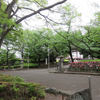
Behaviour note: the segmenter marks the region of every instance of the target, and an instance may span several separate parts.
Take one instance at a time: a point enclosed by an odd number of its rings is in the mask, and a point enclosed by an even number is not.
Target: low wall
[[[90,90],[88,89],[86,89],[82,91],[74,93],[70,93],[66,91],[58,90],[54,88],[49,88],[45,89],[46,93],[53,94],[56,96],[59,95],[63,96],[62,97],[62,99],[60,100],[91,100],[90,94]]]

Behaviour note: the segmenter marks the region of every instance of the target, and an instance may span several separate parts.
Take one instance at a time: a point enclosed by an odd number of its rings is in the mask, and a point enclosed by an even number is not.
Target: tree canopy
[[[48,56],[48,52],[49,54],[51,63],[52,62],[54,62],[56,57],[60,55],[62,53],[65,57],[69,55],[73,63],[74,59],[73,60],[72,49],[76,49],[81,52],[80,53],[84,55],[84,58],[90,56],[93,58],[100,58],[100,41],[99,43],[100,37],[100,25],[99,27],[100,14],[98,13],[95,14],[95,19],[90,21],[89,25],[85,26],[81,26],[82,29],[86,31],[83,35],[83,31],[78,29],[79,26],[75,25],[75,22],[79,20],[81,15],[82,14],[78,13],[75,7],[71,6],[71,4],[65,3],[64,5],[54,8],[56,9],[50,9],[52,8],[63,3],[68,0],[63,0],[49,6],[46,0],[26,0],[20,1],[18,0],[6,1],[1,0],[0,3],[0,16],[1,14],[0,23],[0,47],[2,43],[3,50],[2,48],[0,51],[2,53],[1,56],[2,62],[6,62],[7,66],[9,63],[10,59],[15,59],[15,55],[17,51],[21,56],[21,60],[26,60],[30,58],[32,63],[33,61],[38,62],[39,66],[40,66],[41,61],[44,61]],[[34,15],[38,14],[43,17],[44,17],[45,21],[48,22],[47,27],[42,27],[35,29],[30,30],[28,29],[23,29],[23,27],[21,24],[22,21],[32,16],[36,16]],[[46,16],[39,12],[41,12],[45,10],[49,10],[54,13],[58,13],[60,15],[59,20],[59,21],[54,20],[49,18],[49,16]],[[24,13],[19,13],[22,11]],[[48,23],[49,24],[51,25],[49,27]]]
[[[16,25],[20,23],[24,20],[41,12],[46,10],[50,10],[52,8],[65,2],[66,0],[59,1],[51,5],[47,5],[47,1],[45,0],[20,0],[22,1],[18,0],[13,0],[9,1],[5,0],[1,0],[0,3],[0,16],[1,14],[0,23],[0,48],[1,46],[3,41],[7,34],[11,31],[15,29],[16,29]],[[25,12],[22,14],[20,13]],[[21,11],[23,12],[20,12]]]

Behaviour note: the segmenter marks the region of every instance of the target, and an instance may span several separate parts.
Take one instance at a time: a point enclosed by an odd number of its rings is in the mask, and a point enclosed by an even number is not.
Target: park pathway
[[[25,81],[30,82],[34,82],[39,83],[44,86],[52,88],[53,87],[57,89],[60,89],[66,91],[73,92],[77,92],[85,89],[89,87],[88,84],[88,75],[82,75],[66,74],[60,74],[50,73],[49,71],[51,71],[51,72],[55,70],[55,68],[51,68],[51,70],[50,68],[48,72],[48,70],[49,69],[40,69],[28,70],[12,71],[0,71],[0,73],[8,74],[12,75],[19,76],[25,79]],[[91,76],[92,93],[92,96],[93,100],[100,100],[100,76]],[[54,98],[56,99],[52,99],[53,100],[60,100],[62,99],[58,99]],[[50,100],[50,99],[46,99],[46,100]]]

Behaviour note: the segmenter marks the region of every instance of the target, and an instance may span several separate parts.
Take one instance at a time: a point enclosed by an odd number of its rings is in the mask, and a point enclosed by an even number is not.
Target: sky
[[[81,19],[82,20],[78,23],[77,21],[77,24],[83,25],[87,25],[87,24],[91,21],[89,20],[94,18],[94,13],[98,11],[100,11],[100,7],[97,6],[100,6],[100,0],[67,0],[66,3],[69,3],[76,8],[78,12],[82,14]],[[32,29],[34,27],[40,27],[44,25],[43,21],[38,19],[36,19],[33,17],[30,18],[26,20],[29,20],[27,22],[29,23],[27,24],[31,26],[29,26],[25,25],[25,22],[24,25],[25,28],[29,28]],[[59,0],[48,0],[49,5],[50,5],[58,1]],[[95,5],[96,3],[97,7],[95,7]],[[56,14],[54,17],[55,19]]]
[[[76,7],[74,8],[77,8],[77,11],[81,13],[82,13],[82,21],[83,25],[87,25],[85,24],[89,23],[90,19],[94,18],[94,13],[98,11],[100,11],[100,8],[97,6],[100,6],[100,0],[68,0],[68,2],[72,4],[72,5]],[[96,3],[97,7],[95,5]]]

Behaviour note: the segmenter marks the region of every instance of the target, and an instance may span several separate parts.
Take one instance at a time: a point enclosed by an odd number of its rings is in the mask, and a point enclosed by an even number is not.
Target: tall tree
[[[6,64],[9,65],[9,61],[14,55],[15,57],[15,54],[18,50],[18,45],[20,42],[18,40],[19,36],[20,38],[21,36],[20,32],[19,34],[20,30],[15,30],[17,31],[11,31],[5,38],[2,46],[5,50],[6,52],[5,56],[6,54]]]
[[[1,46],[6,35],[17,26],[15,25],[18,24],[22,22],[24,20],[30,17],[40,13],[41,12],[47,10],[49,10],[54,7],[63,3],[67,1],[68,0],[63,0],[55,3],[51,5],[47,5],[47,1],[45,0],[21,0],[23,1],[17,0],[11,0],[9,1],[5,0],[1,0],[0,3],[0,16],[1,14],[0,23],[0,32],[1,30],[0,37],[0,49],[1,47]],[[18,13],[21,9],[23,12],[27,12],[23,14],[22,13],[22,17],[20,13]],[[34,8],[32,7],[33,5],[34,7]],[[29,6],[30,5],[32,6]]]
[[[100,26],[94,26],[96,27],[92,26],[88,26],[84,28],[87,30],[87,31],[85,35],[84,36],[84,42],[88,45],[84,46],[86,47],[85,50],[87,48],[88,55],[90,55],[93,59],[93,57],[98,58],[100,58]]]
[[[61,19],[62,27],[59,31],[55,30],[57,33],[58,34],[64,39],[62,41],[64,42],[60,42],[66,44],[68,50],[67,50],[71,58],[72,62],[74,61],[72,54],[73,46],[74,43],[72,41],[72,35],[73,31],[72,33],[73,29],[74,26],[74,28],[76,27],[72,24],[75,24],[76,18],[78,21],[78,18],[82,15],[80,14],[79,14],[75,8],[76,7],[71,6],[71,4],[67,4],[59,8],[60,13],[61,15]]]

